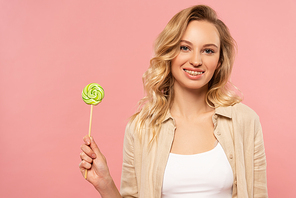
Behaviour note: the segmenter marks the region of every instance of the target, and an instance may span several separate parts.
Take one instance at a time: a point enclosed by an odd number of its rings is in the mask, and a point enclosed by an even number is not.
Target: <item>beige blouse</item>
[[[233,188],[233,198],[264,198],[268,197],[267,193],[266,172],[266,161],[262,131],[258,115],[252,109],[241,103],[232,106],[215,108],[215,113],[212,118],[214,125],[214,134],[226,153],[234,175]],[[151,135],[148,128],[146,128],[140,140],[135,133],[135,127],[133,123],[127,125],[124,140],[121,186],[120,190],[122,197],[157,198],[161,198],[161,192],[164,172],[170,151],[174,136],[175,126],[173,117],[168,113],[162,124],[161,130],[157,141],[152,146],[148,146]]]

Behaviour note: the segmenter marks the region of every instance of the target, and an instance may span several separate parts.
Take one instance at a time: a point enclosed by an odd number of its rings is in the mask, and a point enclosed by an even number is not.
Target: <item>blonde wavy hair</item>
[[[208,84],[208,91],[205,99],[207,104],[212,107],[215,108],[222,106],[228,106],[236,104],[242,100],[240,96],[230,89],[230,85],[234,87],[229,81],[233,65],[235,53],[236,44],[227,27],[221,20],[217,18],[216,12],[208,6],[204,5],[197,5],[183,10],[176,14],[169,22],[156,40],[154,48],[155,55],[150,61],[150,65],[148,69],[144,74],[142,79],[146,95],[144,98],[139,101],[139,111],[131,117],[131,121],[136,121],[136,129],[141,137],[144,126],[148,125],[153,135],[151,142],[156,139],[161,127],[161,124],[170,108],[174,98],[174,91],[173,87],[174,83],[174,79],[171,72],[171,61],[180,53],[180,41],[189,23],[194,20],[205,21],[212,23],[218,30],[220,38],[220,55],[219,62],[220,66],[216,70],[212,78]]]

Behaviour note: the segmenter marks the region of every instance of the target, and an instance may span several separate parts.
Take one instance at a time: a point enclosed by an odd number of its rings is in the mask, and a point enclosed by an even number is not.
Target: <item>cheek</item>
[[[178,68],[176,61],[176,59],[173,59],[171,63],[171,72],[174,77],[175,77],[176,72]]]
[[[180,56],[175,57],[173,60],[172,58],[171,65],[171,72],[174,78],[176,78],[179,74],[180,76],[180,70],[182,69],[182,65],[183,65],[187,62]]]
[[[217,68],[219,60],[219,56],[218,58],[214,57],[216,58],[213,57],[213,58],[206,60],[205,64],[207,65],[208,69],[215,70]]]
[[[177,67],[179,67],[183,65],[187,62],[188,58],[186,56],[182,55],[179,54],[179,55],[172,60],[172,66]]]

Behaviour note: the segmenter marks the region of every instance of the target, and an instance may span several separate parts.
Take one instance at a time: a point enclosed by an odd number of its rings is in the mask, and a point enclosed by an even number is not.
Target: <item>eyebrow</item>
[[[207,44],[205,44],[204,47],[208,47],[212,46],[217,48],[219,47],[215,44],[211,43]],[[189,41],[185,40],[180,40],[180,42],[184,42],[190,45],[191,45],[193,44]]]

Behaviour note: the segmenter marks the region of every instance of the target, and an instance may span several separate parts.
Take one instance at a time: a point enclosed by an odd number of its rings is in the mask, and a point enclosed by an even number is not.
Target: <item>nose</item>
[[[202,65],[202,59],[201,55],[197,52],[193,52],[191,57],[190,58],[189,62],[192,66],[197,67]]]

